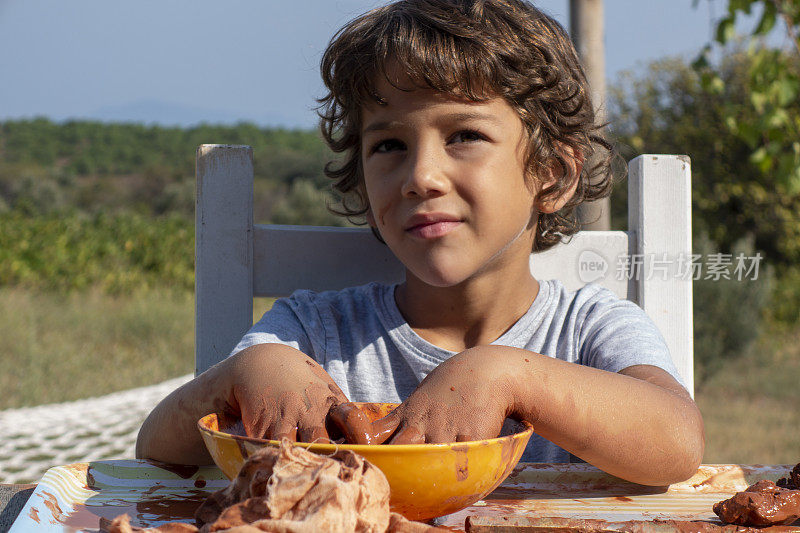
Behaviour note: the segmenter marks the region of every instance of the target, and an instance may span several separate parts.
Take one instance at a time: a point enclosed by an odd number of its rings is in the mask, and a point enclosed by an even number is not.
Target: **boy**
[[[560,25],[520,0],[405,0],[374,10],[352,21],[335,36],[322,59],[322,76],[330,94],[322,99],[322,132],[333,150],[345,156],[340,166],[325,168],[343,198],[343,215],[362,216],[406,267],[406,281],[394,287],[377,284],[317,294],[302,290],[278,302],[244,337],[232,356],[167,397],[144,422],[137,444],[137,455],[177,463],[210,463],[194,424],[211,411],[228,410],[241,415],[248,435],[309,441],[328,437],[325,420],[330,407],[346,401],[402,401],[402,405],[378,424],[392,443],[448,442],[496,437],[506,416],[532,421],[536,432],[522,460],[566,463],[572,454],[612,474],[641,484],[662,485],[690,478],[701,461],[704,444],[702,417],[679,379],[660,334],[639,307],[591,284],[571,294],[557,281],[536,281],[529,271],[530,252],[547,249],[578,229],[570,215],[575,205],[608,193],[608,157],[592,170],[582,164],[598,148],[611,153],[597,132],[588,87],[568,38]]]

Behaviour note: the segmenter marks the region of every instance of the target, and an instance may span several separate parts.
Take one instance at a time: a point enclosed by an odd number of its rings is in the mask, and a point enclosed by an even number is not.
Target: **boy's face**
[[[458,99],[429,89],[399,90],[384,80],[376,89],[387,105],[370,105],[362,110],[362,160],[366,189],[370,207],[368,218],[395,254],[416,277],[433,286],[452,286],[489,272],[518,272],[527,267],[535,232],[535,191],[525,182],[525,136],[522,121],[514,110],[500,97],[480,103]]]

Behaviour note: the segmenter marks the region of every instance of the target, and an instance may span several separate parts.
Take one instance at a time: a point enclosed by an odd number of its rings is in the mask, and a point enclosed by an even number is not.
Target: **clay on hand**
[[[360,444],[410,444],[464,442],[498,437],[507,418],[519,419],[512,381],[517,374],[516,368],[525,352],[513,353],[511,357],[495,356],[495,352],[478,347],[456,354],[433,370],[407,399],[383,418],[372,421],[353,404],[340,404],[333,406],[328,416],[328,421],[342,432],[347,443]]]
[[[508,382],[508,370],[504,366],[504,361],[496,357],[489,365],[484,358],[485,354],[478,349],[470,349],[453,356],[433,370],[404,402],[385,417],[376,422],[384,431],[393,430],[388,444],[443,443],[479,440],[498,437],[506,417],[515,415],[513,408],[512,387]]]
[[[279,440],[285,437],[292,441],[312,442],[317,441],[329,442],[329,435],[325,423],[327,414],[332,406],[347,401],[346,396],[319,364],[299,351],[287,346],[269,344],[254,346],[236,355],[241,358],[236,365],[230,394],[224,409],[232,414],[240,416],[247,436]]]

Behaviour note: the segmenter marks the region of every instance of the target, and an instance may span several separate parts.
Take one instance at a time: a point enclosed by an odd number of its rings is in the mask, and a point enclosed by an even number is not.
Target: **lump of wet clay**
[[[773,482],[768,480],[762,480],[749,487],[744,491],[737,493],[729,499],[714,504],[713,510],[724,523],[760,527],[766,526],[791,524],[800,518],[800,490],[792,490],[779,487]]]
[[[344,443],[351,444],[383,444],[392,434],[397,427],[384,419],[373,421],[353,402],[345,402],[331,407],[327,416],[328,420],[335,424],[344,434]]]
[[[197,527],[187,524],[167,524],[149,530],[130,527],[128,516],[117,517],[105,530],[111,533],[156,532],[195,532],[206,533],[228,531],[239,533],[262,531],[298,532],[320,531],[348,531],[370,533],[419,533],[437,530],[425,524],[411,521],[389,511],[389,485],[382,472],[362,457],[349,450],[341,450],[331,456],[322,456],[293,445],[285,438],[279,448],[267,447],[260,449],[245,462],[239,474],[226,488],[212,494],[198,509],[195,515]],[[166,529],[171,527],[180,527],[185,529]]]

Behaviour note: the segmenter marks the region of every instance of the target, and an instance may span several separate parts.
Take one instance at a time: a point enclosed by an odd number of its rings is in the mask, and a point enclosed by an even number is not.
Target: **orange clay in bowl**
[[[390,508],[412,520],[423,520],[455,512],[481,499],[497,487],[510,473],[519,460],[533,431],[529,422],[517,423],[516,433],[486,440],[440,444],[380,445],[364,445],[308,443],[295,443],[316,453],[329,455],[341,449],[351,450],[361,455],[381,470],[387,478],[391,489]],[[265,446],[279,446],[279,441],[242,436],[241,423],[213,412],[199,420],[198,425],[205,443],[214,461],[230,480],[236,476],[245,460],[255,451]],[[356,403],[358,407],[372,420],[385,416],[399,404],[384,403]]]

